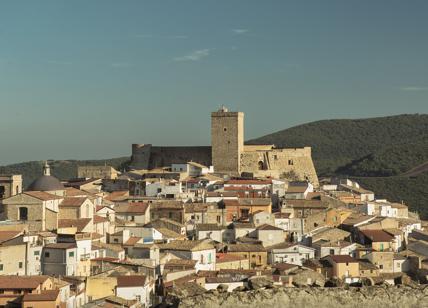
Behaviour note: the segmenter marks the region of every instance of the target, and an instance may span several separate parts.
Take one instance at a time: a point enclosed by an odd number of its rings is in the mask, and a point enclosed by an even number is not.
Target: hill
[[[130,157],[120,157],[122,158],[117,158],[102,160],[58,160],[50,161],[51,171],[53,175],[60,179],[68,179],[77,177],[77,166],[92,165],[109,165],[120,171],[127,166]],[[42,161],[32,161],[4,166],[0,166],[0,174],[23,174],[24,187],[26,187],[37,178],[43,174],[42,169],[44,162]]]
[[[297,126],[249,141],[248,144],[274,144],[280,147],[294,147],[311,146],[315,165],[319,176],[349,176],[360,182],[362,186],[374,191],[377,197],[384,198],[397,202],[403,201],[408,204],[411,210],[419,212],[424,220],[428,218],[428,115],[421,115],[417,114],[353,120],[327,120],[314,122]]]
[[[355,171],[359,176],[363,169],[367,169],[368,174],[372,175],[379,174],[397,174],[421,163],[427,159],[425,151],[428,145],[428,115],[415,114],[352,120],[323,120],[297,126],[248,141],[247,144],[274,144],[279,147],[296,147],[311,146],[315,165],[319,175],[324,176],[333,175],[339,173],[353,175]],[[353,164],[360,164],[354,168]]]

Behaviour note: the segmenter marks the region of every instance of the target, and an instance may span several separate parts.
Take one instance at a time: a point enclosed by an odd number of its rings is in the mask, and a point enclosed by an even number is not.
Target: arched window
[[[20,192],[18,184],[15,189],[15,193],[17,196]]]
[[[19,210],[19,216],[18,220],[27,221],[28,219],[28,208],[26,207],[20,207]]]
[[[264,163],[261,161],[259,161],[258,164],[258,169],[260,170],[264,170]]]

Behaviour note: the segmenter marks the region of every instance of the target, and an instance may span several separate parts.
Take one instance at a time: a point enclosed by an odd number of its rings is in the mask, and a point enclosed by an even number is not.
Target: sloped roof
[[[115,207],[115,210],[117,214],[126,213],[139,214],[144,215],[146,212],[148,208],[148,203],[142,203],[134,204],[130,203],[132,204],[121,204]]]
[[[48,279],[49,279],[49,276],[20,276],[13,275],[9,276],[0,276],[0,289],[33,289],[37,288],[37,287]]]
[[[77,228],[77,232],[82,232],[82,231],[91,221],[91,219],[89,218],[81,218],[79,219],[59,219],[58,222],[58,228],[66,228],[75,227]]]
[[[135,287],[144,286],[146,281],[146,276],[142,275],[132,275],[130,276],[118,276],[117,279],[117,287]]]
[[[42,191],[27,191],[23,193],[25,194],[43,201],[64,199],[62,197],[55,195]]]
[[[4,242],[8,241],[19,236],[22,232],[20,231],[0,231],[0,244]]]
[[[264,252],[267,250],[260,244],[230,244],[228,245],[227,246],[227,251],[230,252]]]
[[[126,246],[124,245],[129,246],[133,246],[139,242],[142,238],[140,237],[131,237],[122,245]]]
[[[382,230],[360,230],[360,231],[364,236],[368,238],[373,242],[389,242],[393,240],[394,238],[394,236]]]
[[[59,289],[55,290],[42,290],[40,294],[35,294],[37,293],[31,294],[28,293],[24,295],[23,300],[25,302],[29,302],[48,301],[56,301],[57,297],[58,298],[60,290]]]
[[[257,230],[268,231],[284,231],[283,229],[276,227],[272,225],[267,224],[263,224],[256,228]]]
[[[352,257],[348,255],[329,255],[323,258],[329,258],[336,263],[353,263],[358,262],[357,260]]]
[[[157,245],[159,246],[161,250],[170,250],[197,251],[210,249],[214,249],[214,246],[204,240],[198,240],[194,241],[186,240],[178,240],[165,244],[161,244]]]
[[[87,199],[87,197],[66,197],[60,204],[59,206],[62,207],[80,207]]]

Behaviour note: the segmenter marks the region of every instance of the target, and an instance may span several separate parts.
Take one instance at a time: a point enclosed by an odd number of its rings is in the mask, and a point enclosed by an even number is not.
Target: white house
[[[315,256],[315,249],[310,247],[304,246],[299,244],[287,243],[283,243],[268,247],[267,246],[268,252],[268,261],[270,264],[281,263],[286,263],[293,264],[301,266],[304,261],[309,259],[313,259]]]
[[[215,247],[206,240],[188,241],[183,241],[179,240],[164,244],[159,244],[161,252],[168,252],[182,259],[193,260],[197,261],[195,267],[196,271],[203,270],[215,271],[216,255],[216,251]]]
[[[213,166],[208,167],[198,163],[194,162],[189,162],[185,164],[172,164],[171,167],[171,171],[174,172],[184,172],[188,173],[189,176],[196,177],[208,174],[209,173],[213,173],[214,171]]]
[[[288,188],[285,193],[285,198],[290,199],[305,199],[307,196],[309,192],[313,192],[314,188],[312,184],[308,182],[304,181],[293,181],[295,182],[291,182],[288,184]]]
[[[136,300],[141,303],[145,307],[149,307],[152,303],[152,299],[154,292],[154,285],[146,276],[140,275],[134,275],[130,276],[117,276],[117,285],[115,290],[116,296],[129,300]]]

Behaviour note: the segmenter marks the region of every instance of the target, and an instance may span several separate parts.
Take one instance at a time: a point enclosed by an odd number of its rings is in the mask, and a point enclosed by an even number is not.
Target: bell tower
[[[226,173],[230,175],[236,176],[240,175],[241,154],[244,149],[244,112],[230,112],[226,107],[222,106],[218,111],[211,113],[211,134],[212,156],[212,160],[215,172],[222,173]]]

